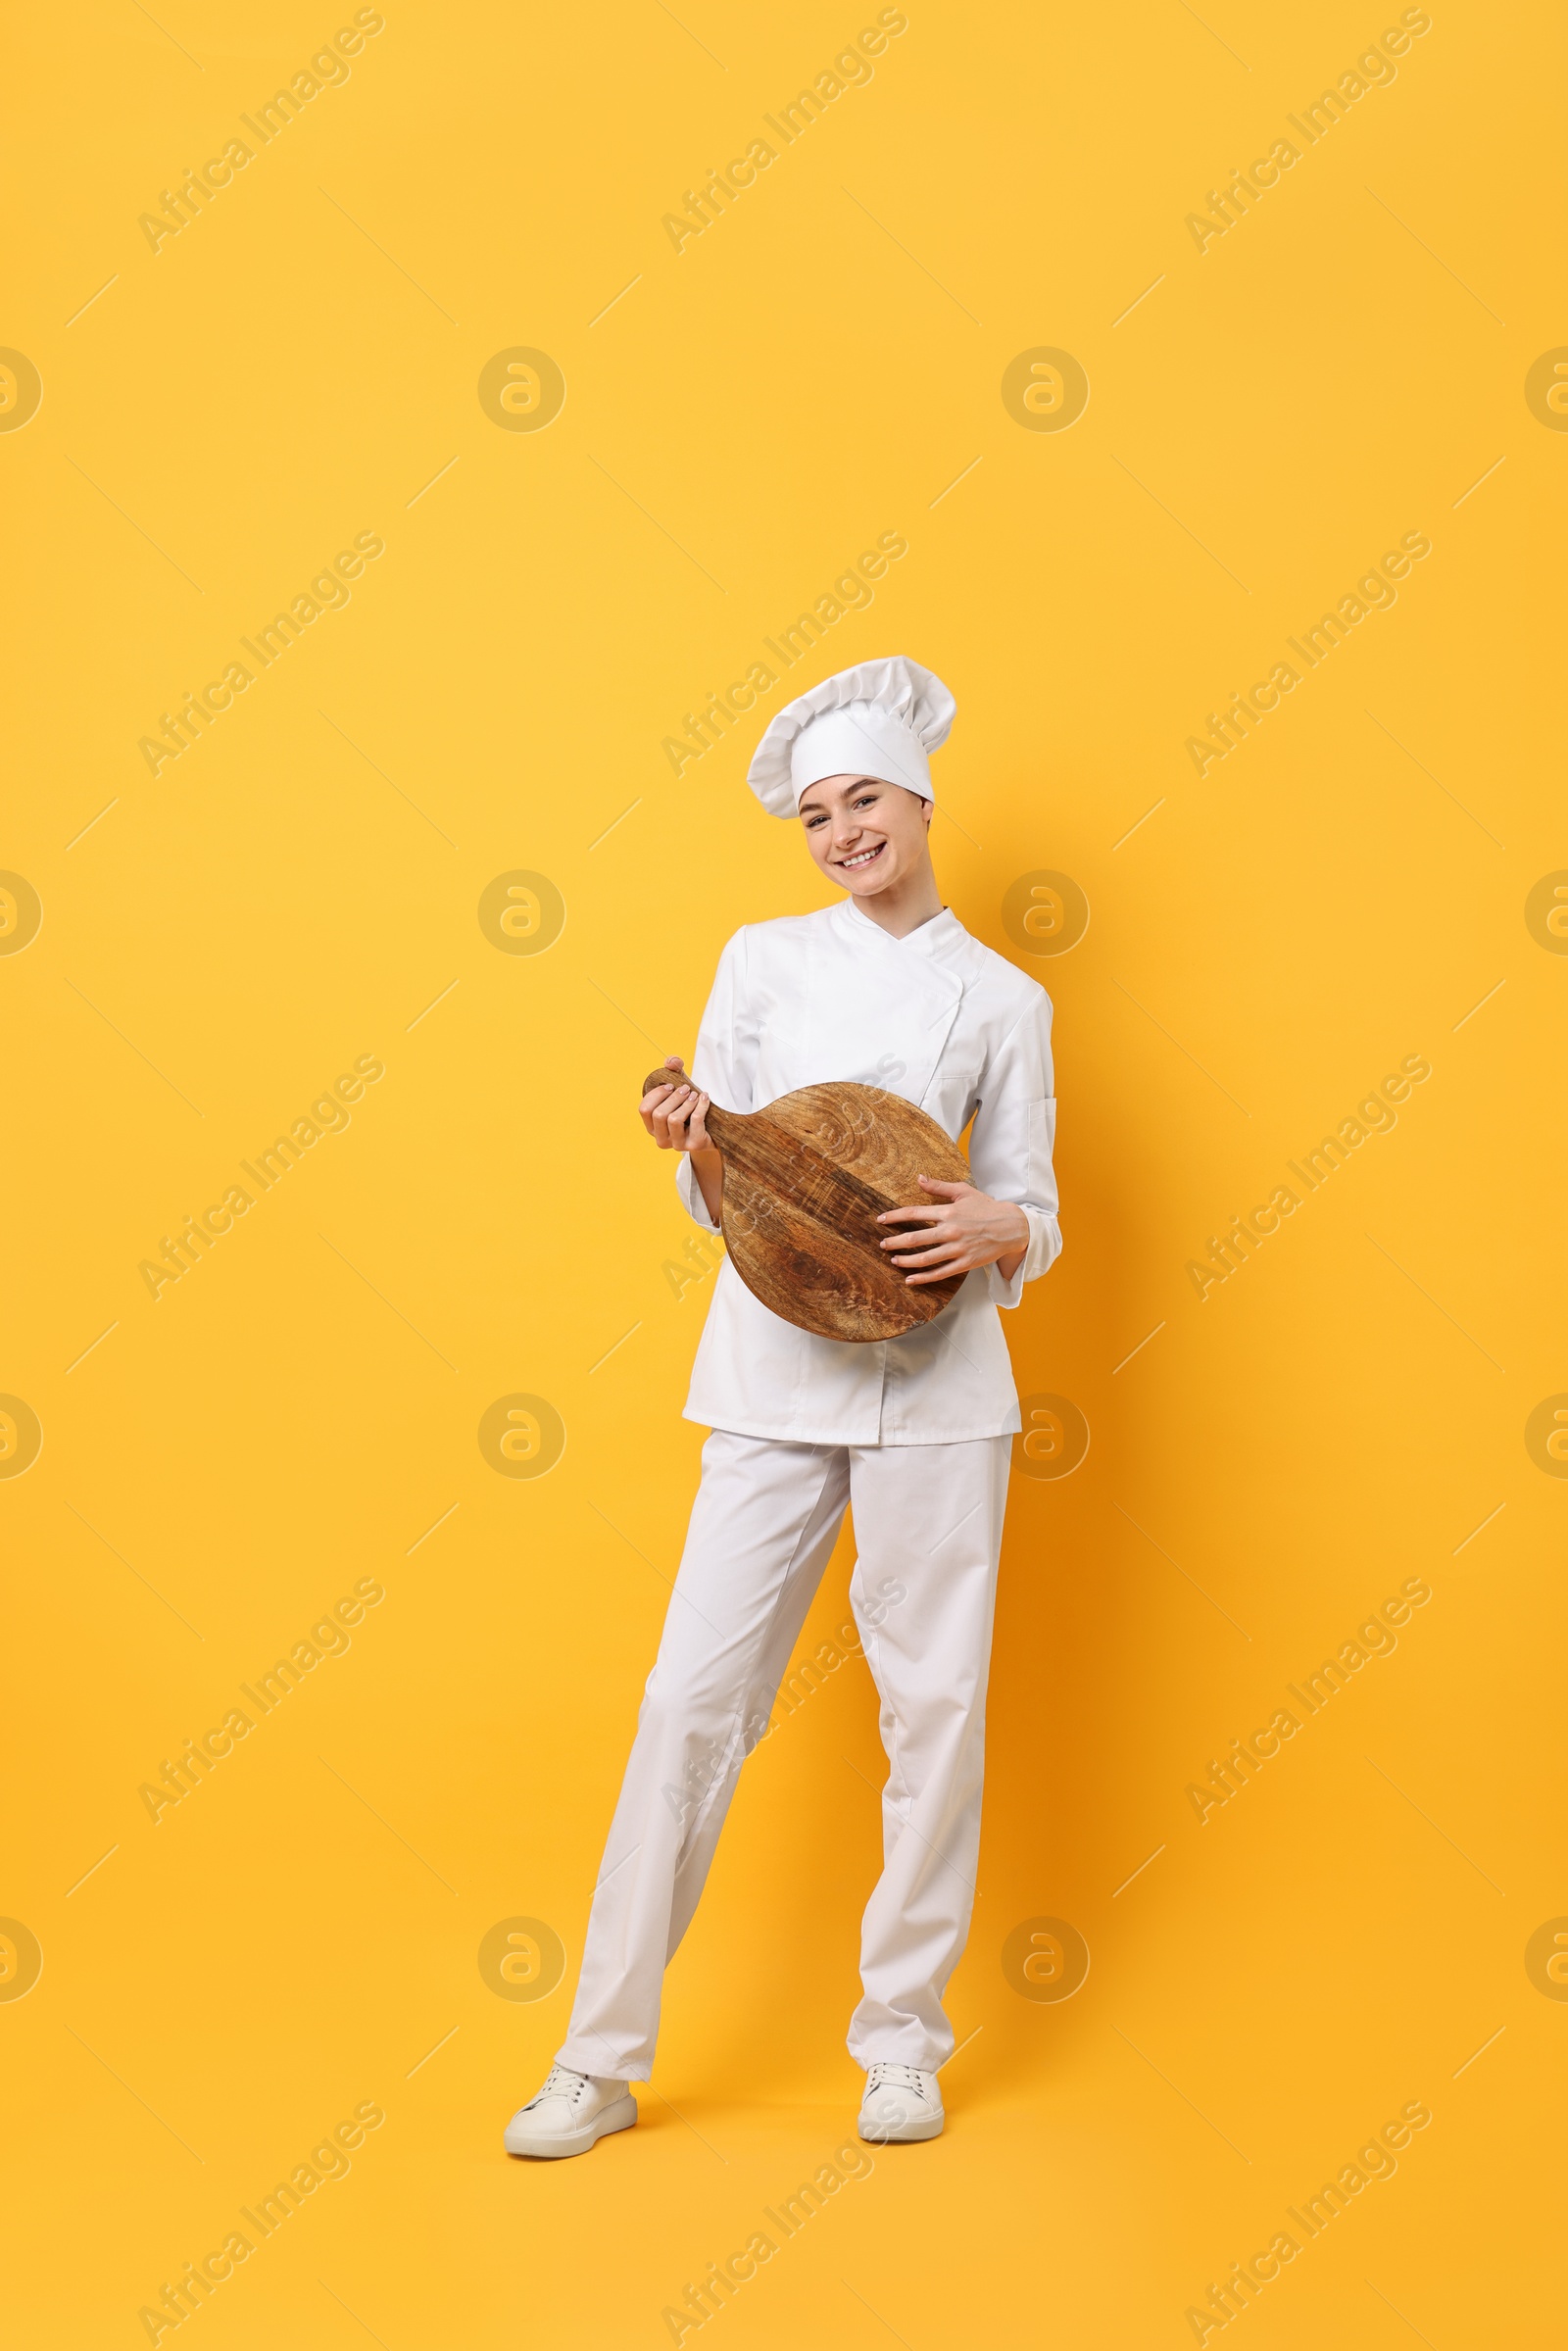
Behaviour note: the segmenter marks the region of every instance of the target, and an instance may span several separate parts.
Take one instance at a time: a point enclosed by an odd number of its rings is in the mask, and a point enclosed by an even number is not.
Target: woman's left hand
[[[1026,1250],[1030,1237],[1029,1221],[1020,1205],[989,1197],[970,1184],[938,1181],[921,1176],[918,1183],[934,1197],[929,1204],[889,1210],[879,1215],[878,1224],[917,1224],[919,1231],[896,1234],[880,1243],[896,1267],[923,1269],[905,1273],[909,1285],[925,1285],[1000,1262],[1007,1279]]]

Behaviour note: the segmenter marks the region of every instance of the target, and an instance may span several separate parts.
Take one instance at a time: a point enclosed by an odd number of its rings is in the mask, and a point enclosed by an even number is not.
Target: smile
[[[839,860],[841,866],[847,869],[856,869],[863,866],[882,854],[886,843],[879,843],[873,848]]]

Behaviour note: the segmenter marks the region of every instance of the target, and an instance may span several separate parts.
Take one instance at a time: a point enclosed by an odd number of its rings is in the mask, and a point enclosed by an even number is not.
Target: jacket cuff
[[[722,1228],[709,1213],[689,1152],[681,1152],[678,1157],[676,1180],[678,1194],[689,1215],[706,1231],[717,1234]]]
[[[1020,1302],[1024,1286],[1043,1275],[1060,1252],[1062,1243],[1056,1218],[1027,1203],[1020,1203],[1028,1222],[1030,1238],[1022,1259],[1009,1280],[1004,1282],[997,1264],[993,1263],[985,1269],[991,1301],[999,1308],[1016,1308]]]

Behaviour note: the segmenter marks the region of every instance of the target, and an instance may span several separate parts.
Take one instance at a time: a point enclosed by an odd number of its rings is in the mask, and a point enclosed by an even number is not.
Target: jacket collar
[[[944,907],[940,913],[901,939],[895,937],[863,912],[853,898],[845,898],[832,911],[847,933],[858,942],[879,941],[891,952],[917,955],[927,958],[938,958],[968,936],[951,907]]]

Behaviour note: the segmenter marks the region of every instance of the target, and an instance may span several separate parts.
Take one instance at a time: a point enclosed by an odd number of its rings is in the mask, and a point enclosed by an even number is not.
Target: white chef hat
[[[764,732],[748,770],[748,782],[767,811],[784,818],[795,816],[800,799],[812,784],[837,774],[865,775],[901,786],[929,801],[934,799],[927,755],[946,742],[956,710],[953,695],[932,672],[905,657],[890,657],[858,664],[818,683],[777,712]]]

